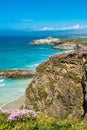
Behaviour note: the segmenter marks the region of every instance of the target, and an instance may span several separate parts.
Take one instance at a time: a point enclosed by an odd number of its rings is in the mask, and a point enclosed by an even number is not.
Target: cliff
[[[26,90],[26,94],[25,107],[29,109],[33,109],[37,111],[41,111],[53,117],[62,118],[75,118],[83,116],[86,117],[87,109],[87,53],[86,51],[82,51],[80,52],[76,52],[64,53],[52,56],[48,61],[41,64],[37,67],[37,74],[29,86]]]

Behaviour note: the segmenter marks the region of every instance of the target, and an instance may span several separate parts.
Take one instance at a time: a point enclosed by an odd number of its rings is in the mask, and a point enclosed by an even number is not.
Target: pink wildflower
[[[0,109],[1,112],[5,114],[10,114],[10,111],[2,109]]]
[[[36,118],[37,115],[35,111],[31,110],[15,110],[14,112],[13,110],[8,118],[9,121],[14,121],[20,119],[32,118]]]

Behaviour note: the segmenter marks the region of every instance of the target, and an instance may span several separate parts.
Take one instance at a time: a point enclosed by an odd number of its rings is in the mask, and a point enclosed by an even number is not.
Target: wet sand
[[[8,105],[3,106],[2,109],[12,110],[15,109],[20,109],[24,103],[25,96],[24,95],[20,97],[12,102],[7,104]]]

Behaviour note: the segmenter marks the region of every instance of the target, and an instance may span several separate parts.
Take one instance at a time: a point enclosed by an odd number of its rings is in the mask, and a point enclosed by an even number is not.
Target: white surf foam
[[[30,69],[35,68],[39,65],[39,64],[35,64],[26,66],[28,68],[32,68]]]
[[[0,79],[0,83],[4,81],[4,79]]]
[[[5,86],[5,84],[0,84],[0,88],[1,87]]]

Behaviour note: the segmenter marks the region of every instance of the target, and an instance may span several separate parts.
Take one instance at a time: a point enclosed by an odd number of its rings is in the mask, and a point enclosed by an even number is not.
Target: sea
[[[33,33],[31,34],[33,35],[25,36],[0,36],[0,70],[14,69],[31,70],[35,70],[38,65],[43,62],[49,59],[49,57],[57,53],[65,52],[62,50],[53,50],[53,45],[32,45],[29,43],[33,40],[44,38],[48,37],[50,35],[49,33],[41,35]],[[1,77],[0,78],[0,107],[2,107],[7,104],[15,100],[24,94],[25,91],[29,84],[32,80],[32,78],[22,79],[23,80],[19,79],[14,80],[12,79],[8,79]],[[75,34],[70,35],[70,33],[68,34],[59,34],[59,33],[54,35],[54,32],[52,36],[60,38],[67,38],[80,37],[77,35],[73,35]],[[81,38],[81,35],[80,36]]]

